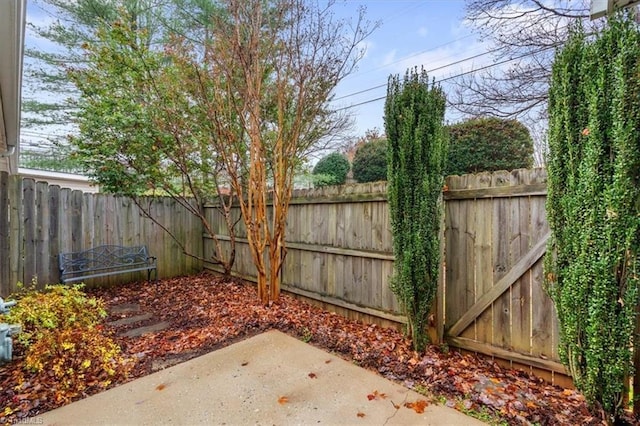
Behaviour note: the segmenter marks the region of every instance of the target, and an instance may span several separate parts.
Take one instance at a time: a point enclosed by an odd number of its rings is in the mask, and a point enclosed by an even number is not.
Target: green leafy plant
[[[447,160],[447,174],[456,174],[475,173],[483,171],[510,170],[531,167],[533,163],[533,141],[527,128],[517,120],[509,120],[497,118],[475,118],[447,127],[450,142]]]
[[[122,357],[120,347],[109,337],[103,334],[99,327],[60,328],[45,333],[29,347],[25,360],[25,368],[30,372],[38,374],[50,374],[55,378],[65,398],[77,395],[88,387],[106,387],[111,384],[112,378],[117,374],[122,374],[127,371],[127,364]]]
[[[440,88],[429,84],[427,72],[415,70],[406,74],[402,82],[398,75],[389,78],[385,112],[385,126],[388,143],[389,178],[388,193],[395,261],[391,289],[398,298],[408,318],[408,332],[415,350],[422,351],[428,342],[428,318],[437,289],[440,266],[440,244],[439,231],[443,208],[441,198],[447,142],[443,127],[445,108],[445,96]]]
[[[560,325],[560,354],[578,389],[584,394],[594,413],[606,413],[605,421],[614,423],[624,410],[625,378],[633,372],[632,349],[640,343],[634,333],[640,281],[640,178],[640,102],[640,32],[632,17],[623,15],[611,20],[598,36],[590,38],[580,30],[575,31],[572,38],[557,56],[552,71],[549,111],[549,142],[547,214],[552,234],[545,262],[547,288],[555,304]]]
[[[387,141],[383,137],[375,140],[369,141],[359,146],[353,158],[353,176],[357,181],[362,183],[379,181],[383,180],[387,180]]]
[[[67,286],[61,285],[50,285],[45,287],[44,291],[31,290],[15,295],[18,302],[7,314],[0,316],[4,322],[21,324],[22,332],[17,335],[17,340],[27,347],[36,341],[40,340],[44,334],[57,329],[92,327],[98,324],[106,315],[103,302],[95,298],[87,296],[82,290],[82,285]]]
[[[56,402],[67,402],[91,389],[104,388],[110,385],[114,377],[123,378],[128,372],[131,364],[122,357],[120,348],[102,329],[100,322],[106,315],[102,301],[86,295],[81,289],[81,285],[72,286],[52,285],[46,287],[44,291],[28,290],[19,293],[16,297],[18,304],[11,308],[10,312],[0,317],[1,321],[21,324],[22,332],[17,334],[17,343],[25,347],[24,365],[20,382],[27,383],[32,379],[40,383],[50,383],[55,389],[53,396]]]
[[[339,185],[346,183],[346,178],[351,166],[347,158],[342,153],[334,152],[329,154],[318,161],[313,170],[313,175],[319,177],[320,179],[314,181],[314,186]]]

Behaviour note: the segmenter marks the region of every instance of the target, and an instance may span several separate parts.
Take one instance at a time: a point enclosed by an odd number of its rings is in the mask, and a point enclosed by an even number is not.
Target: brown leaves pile
[[[423,355],[412,351],[410,343],[399,331],[356,322],[309,305],[285,294],[268,308],[259,303],[254,286],[238,281],[229,281],[207,274],[170,279],[151,284],[137,283],[93,292],[103,298],[107,306],[124,303],[139,303],[144,312],[152,313],[154,317],[172,323],[169,329],[135,338],[122,338],[118,340],[124,355],[136,359],[137,363],[130,375],[139,377],[150,373],[152,361],[180,354],[199,355],[269,329],[277,329],[297,337],[311,336],[311,343],[411,388],[419,386],[447,399],[446,405],[461,409],[486,409],[503,417],[511,424],[588,424],[595,419],[590,416],[582,396],[575,392],[548,385],[541,380],[522,372],[502,368],[487,360],[455,352],[443,353],[435,346],[428,348]],[[15,374],[23,361],[18,353],[16,361],[0,367],[0,407],[6,406],[11,397],[30,402],[17,412],[0,420],[7,422],[46,411],[60,405],[46,393],[47,384],[32,382],[27,389],[15,390],[18,385]],[[417,411],[425,408],[419,400],[407,407]],[[373,399],[384,399],[384,394],[372,392]],[[289,397],[281,397],[278,402],[286,405]],[[124,326],[111,331],[124,331]]]

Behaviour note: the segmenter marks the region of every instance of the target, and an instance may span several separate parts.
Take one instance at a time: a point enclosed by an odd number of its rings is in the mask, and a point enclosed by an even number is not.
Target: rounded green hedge
[[[355,180],[362,183],[367,182],[371,182],[383,180],[387,180],[387,140],[382,138],[362,144],[356,151],[353,162],[353,176]]]
[[[521,168],[530,168],[533,164],[533,141],[527,128],[517,120],[509,120],[497,118],[477,118],[448,126],[449,138],[449,149],[447,163],[446,174],[456,174],[475,173],[485,171],[510,170]]]
[[[315,166],[312,173],[314,176],[314,186],[336,185],[340,185],[346,182],[347,175],[350,169],[350,163],[346,156],[338,152],[334,152],[319,160]]]

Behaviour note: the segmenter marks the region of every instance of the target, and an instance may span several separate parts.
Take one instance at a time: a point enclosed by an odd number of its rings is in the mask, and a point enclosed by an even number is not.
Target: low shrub
[[[22,325],[22,331],[15,336],[17,352],[25,354],[22,360],[23,364],[18,381],[22,385],[15,391],[25,394],[34,391],[31,387],[35,384],[41,388],[46,388],[46,398],[51,399],[58,403],[66,403],[79,396],[92,393],[96,390],[108,387],[114,380],[119,381],[127,376],[132,364],[123,358],[120,348],[103,329],[100,323],[107,315],[102,300],[85,295],[80,285],[72,286],[54,285],[46,287],[44,291],[32,290],[20,293],[15,298],[19,303],[12,308],[8,314],[0,315],[0,321]],[[3,415],[7,416],[13,413],[13,407],[7,407]]]
[[[91,327],[99,323],[106,315],[103,302],[93,297],[88,297],[82,290],[82,285],[67,286],[61,285],[51,285],[46,287],[44,291],[31,290],[23,293],[18,293],[15,298],[18,302],[17,306],[12,307],[9,313],[2,316],[2,322],[21,324],[22,332],[17,335],[17,340],[22,344],[27,347],[41,338],[43,334],[51,330],[79,327]]]

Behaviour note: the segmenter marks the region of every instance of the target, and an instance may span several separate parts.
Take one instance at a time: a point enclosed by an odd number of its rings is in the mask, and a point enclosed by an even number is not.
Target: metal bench
[[[113,245],[103,245],[79,252],[59,253],[60,282],[66,283],[130,272],[147,271],[147,280],[151,281],[152,272],[156,274],[153,279],[157,280],[157,272],[156,257],[149,256],[146,245],[129,247]]]

